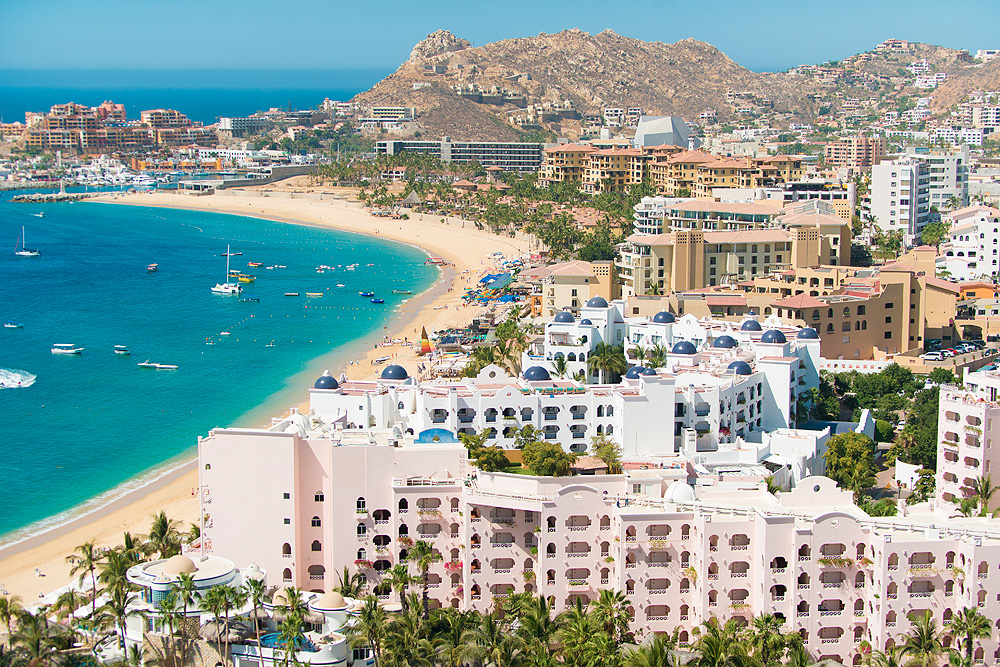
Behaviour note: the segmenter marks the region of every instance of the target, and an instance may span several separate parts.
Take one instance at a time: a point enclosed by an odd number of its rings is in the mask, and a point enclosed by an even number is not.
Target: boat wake
[[[30,387],[37,380],[35,375],[22,370],[0,368],[0,389],[13,389]]]

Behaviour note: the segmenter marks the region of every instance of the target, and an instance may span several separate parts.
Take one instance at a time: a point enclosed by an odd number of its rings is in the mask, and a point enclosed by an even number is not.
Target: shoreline
[[[485,308],[464,305],[462,286],[474,284],[482,270],[488,269],[491,253],[498,250],[509,256],[529,251],[525,239],[502,237],[466,227],[463,220],[424,216],[405,221],[374,217],[358,206],[330,193],[275,192],[250,190],[203,197],[159,193],[124,195],[111,193],[88,201],[222,213],[363,234],[419,248],[429,257],[443,257],[450,265],[439,266],[438,277],[427,289],[400,304],[379,332],[354,340],[311,361],[306,368],[289,376],[291,386],[282,391],[299,393],[320,366],[344,371],[355,380],[375,377],[382,367],[374,362],[385,355],[417,376],[419,360],[410,347],[380,345],[380,340],[418,339],[421,325],[432,331],[466,324]],[[169,468],[159,475],[156,467],[68,511],[68,520],[0,548],[0,585],[29,605],[35,599],[33,591],[40,586],[45,594],[72,581],[64,558],[78,545],[91,540],[100,548],[118,545],[123,531],[139,534],[147,531],[151,515],[162,508],[184,534],[189,522],[196,522],[200,509],[195,492],[198,482],[195,454],[162,463]],[[271,419],[308,405],[308,397],[269,415],[259,415],[250,420],[266,427]],[[100,506],[88,510],[87,505],[130,485],[137,485]],[[243,416],[262,410],[262,406],[252,406]]]

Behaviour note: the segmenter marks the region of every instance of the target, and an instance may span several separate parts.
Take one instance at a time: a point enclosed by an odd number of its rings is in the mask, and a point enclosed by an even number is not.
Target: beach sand
[[[356,202],[349,201],[347,193],[329,188],[305,188],[297,182],[278,186],[225,191],[204,197],[163,193],[106,196],[93,200],[124,204],[189,209],[249,216],[356,232],[414,245],[449,262],[437,284],[427,293],[406,302],[390,323],[386,334],[389,339],[419,339],[421,325],[429,331],[465,326],[485,309],[463,304],[464,287],[474,286],[482,272],[492,267],[491,254],[498,251],[509,257],[529,251],[529,241],[476,230],[472,223],[458,219],[416,214],[409,220],[395,220],[371,216]],[[182,533],[198,518],[197,475],[193,462],[136,490],[109,505],[0,551],[0,583],[11,595],[19,595],[26,605],[38,600],[40,593],[47,593],[72,581],[64,558],[79,545],[89,540],[104,548],[120,544],[123,531],[139,534],[147,533],[152,515],[163,509],[171,519],[177,519]],[[420,360],[408,346],[374,346],[363,359],[356,360],[345,369],[351,379],[375,378],[383,366],[372,364],[373,359],[388,356],[416,377]]]

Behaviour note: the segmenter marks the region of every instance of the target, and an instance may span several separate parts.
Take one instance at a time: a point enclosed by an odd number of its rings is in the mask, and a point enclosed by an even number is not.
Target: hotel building
[[[381,155],[392,155],[402,153],[417,153],[426,154],[445,162],[468,164],[476,163],[484,167],[496,166],[506,171],[528,172],[537,171],[541,165],[544,144],[535,142],[483,142],[453,141],[447,137],[439,141],[405,140],[378,141],[375,145],[375,153]]]

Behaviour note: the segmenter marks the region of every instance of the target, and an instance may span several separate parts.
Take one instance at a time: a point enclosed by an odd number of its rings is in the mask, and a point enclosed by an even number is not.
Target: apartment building
[[[405,153],[416,153],[425,154],[445,162],[453,162],[463,164],[478,164],[484,167],[498,166],[505,171],[530,172],[537,171],[542,164],[544,144],[535,142],[480,142],[454,141],[446,137],[439,141],[405,140],[379,141],[375,143],[375,154],[390,155]]]
[[[172,109],[157,109],[153,110],[142,111],[140,115],[140,122],[146,126],[159,129],[162,128],[177,128],[188,127],[193,124],[184,114]]]
[[[969,146],[960,146],[956,148],[944,149],[931,149],[924,147],[909,147],[905,155],[910,159],[919,161],[925,165],[929,179],[930,205],[942,209],[952,208],[951,202],[957,201],[959,206],[968,205]]]
[[[240,138],[254,135],[268,131],[274,127],[273,121],[268,117],[254,115],[246,117],[220,117],[217,125],[217,129],[220,135],[232,138]]]
[[[978,478],[988,476],[1000,460],[991,448],[1000,432],[1000,405],[995,400],[1000,381],[995,372],[984,371],[966,374],[966,388],[950,386],[942,387],[939,398],[938,433],[938,450],[935,495],[944,502],[956,503],[972,494],[974,483]],[[989,511],[1000,509],[1000,499],[992,498]]]
[[[936,261],[936,271],[947,271],[950,278],[960,281],[967,281],[983,279],[994,280],[1000,278],[1000,219],[1000,210],[992,207],[978,205],[963,208],[952,212],[946,217],[950,223],[949,240],[940,247],[940,254]]]
[[[668,196],[692,196],[700,198],[713,198],[713,190],[720,188],[750,188],[775,187],[785,183],[801,179],[803,171],[801,158],[793,156],[774,156],[762,158],[743,158],[739,159],[720,157],[700,151],[685,151],[678,153],[666,154],[654,156],[649,168],[651,182],[660,194]]]
[[[824,149],[824,156],[826,163],[829,167],[851,169],[857,172],[866,171],[879,162],[885,157],[886,147],[885,137],[879,136],[870,137],[859,136],[839,141],[827,143]]]
[[[931,177],[928,166],[925,162],[909,157],[883,162],[872,167],[872,176],[870,192],[870,215],[873,223],[883,233],[902,231],[907,242],[912,242],[931,219]]]
[[[949,509],[930,503],[906,508],[898,516],[871,518],[854,505],[850,494],[825,477],[805,477],[790,491],[773,497],[756,481],[722,474],[710,485],[688,483],[695,469],[677,460],[626,460],[624,474],[553,478],[475,471],[466,459],[464,448],[440,431],[438,439],[398,439],[379,431],[302,430],[297,414],[269,429],[216,429],[198,443],[203,554],[223,553],[239,562],[253,561],[270,574],[268,583],[321,592],[335,585],[335,573],[347,566],[363,573],[367,592],[389,602],[395,597],[385,577],[416,540],[428,541],[442,558],[429,566],[427,580],[431,606],[488,612],[507,595],[521,591],[553,598],[557,612],[595,599],[603,589],[627,595],[633,631],[677,633],[681,646],[690,646],[699,625],[713,616],[749,620],[759,613],[772,613],[785,621],[784,631],[799,633],[810,656],[859,666],[870,647],[888,651],[901,644],[909,628],[908,617],[929,611],[939,628],[964,606],[976,607],[988,618],[1000,618],[1000,532],[982,519],[953,518]],[[996,635],[979,641],[973,657],[981,664],[999,657]]]
[[[647,164],[652,157],[635,148],[597,150],[588,154],[587,166],[582,179],[582,190],[587,193],[608,192],[626,192],[630,186],[642,183],[648,172]]]
[[[518,275],[518,281],[532,286],[532,315],[552,318],[561,310],[568,310],[575,315],[579,313],[581,307],[593,297],[600,297],[609,302],[620,297],[620,292],[615,264],[611,260],[590,262],[575,260],[522,271]]]
[[[598,150],[591,146],[572,144],[563,144],[544,148],[544,158],[539,171],[539,184],[545,184],[559,182],[573,182],[582,183],[589,167],[589,156]]]
[[[785,205],[816,200],[823,202],[832,206],[838,216],[849,221],[854,217],[857,205],[856,185],[853,181],[845,183],[831,179],[818,179],[814,180],[790,181],[779,187],[755,188],[717,188],[712,191],[712,197],[720,202],[731,203],[751,203],[765,201],[783,202]]]

